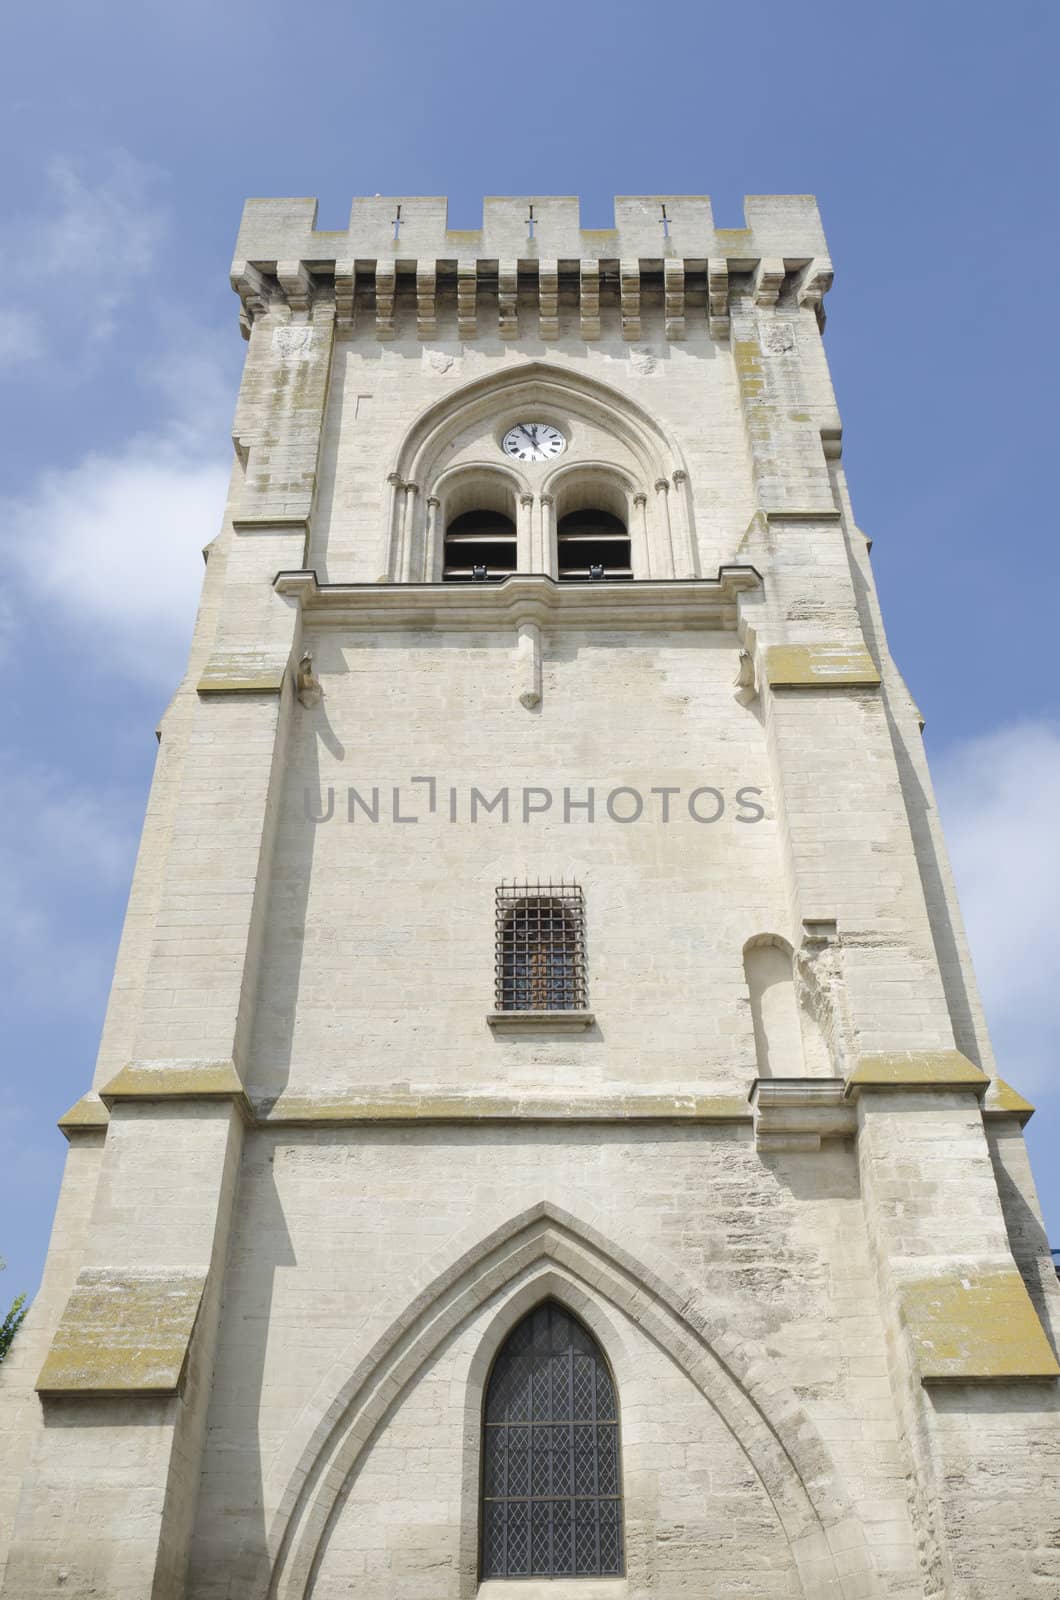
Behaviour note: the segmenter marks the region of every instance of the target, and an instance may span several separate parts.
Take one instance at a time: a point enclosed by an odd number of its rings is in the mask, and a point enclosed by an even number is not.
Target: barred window
[[[583,897],[577,884],[503,884],[496,890],[496,967],[495,990],[497,1011],[581,1010],[586,1007]]]
[[[547,1299],[515,1327],[495,1361],[487,1389],[484,1414],[481,1577],[541,1577],[616,1576],[623,1572],[622,1502],[616,1391],[606,1360],[588,1330],[559,1304]]]

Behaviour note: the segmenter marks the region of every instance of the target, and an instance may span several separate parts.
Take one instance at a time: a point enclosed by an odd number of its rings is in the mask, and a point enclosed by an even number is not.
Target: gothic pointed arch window
[[[558,1303],[547,1299],[526,1315],[509,1336],[495,1360],[486,1392],[483,1422],[481,1536],[482,1578],[616,1576],[623,1572],[622,1496],[616,1387],[604,1355],[584,1325]]]

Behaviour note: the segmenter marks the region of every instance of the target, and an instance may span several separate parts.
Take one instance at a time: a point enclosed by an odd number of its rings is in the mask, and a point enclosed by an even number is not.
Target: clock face
[[[502,447],[505,453],[514,458],[524,461],[546,461],[559,455],[565,447],[566,442],[561,432],[553,425],[543,422],[525,422],[514,425],[505,435],[502,441]]]

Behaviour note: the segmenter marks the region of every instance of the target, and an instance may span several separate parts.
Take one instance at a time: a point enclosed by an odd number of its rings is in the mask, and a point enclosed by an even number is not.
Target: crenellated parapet
[[[241,300],[244,333],[266,311],[300,317],[320,300],[333,304],[338,329],[372,333],[382,342],[404,335],[426,341],[438,337],[440,320],[451,321],[451,335],[463,341],[496,337],[508,341],[533,333],[546,343],[570,334],[592,342],[610,325],[630,343],[641,338],[643,314],[658,308],[666,340],[678,341],[699,332],[719,340],[728,336],[730,303],[743,298],[762,306],[812,306],[823,324],[822,300],[833,275],[817,207],[813,196],[749,196],[743,228],[717,229],[707,196],[617,197],[612,228],[583,229],[576,197],[489,197],[484,202],[482,226],[474,230],[450,230],[445,198],[355,198],[347,231],[317,231],[315,199],[249,200],[244,209],[231,278]]]

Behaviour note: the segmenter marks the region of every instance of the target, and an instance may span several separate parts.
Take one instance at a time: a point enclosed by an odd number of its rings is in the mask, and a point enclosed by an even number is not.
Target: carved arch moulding
[[[276,1506],[257,1577],[245,1592],[256,1600],[310,1600],[317,1569],[344,1495],[379,1429],[442,1346],[487,1307],[492,1313],[473,1365],[479,1382],[512,1322],[536,1299],[551,1292],[571,1305],[615,1350],[615,1312],[628,1318],[668,1355],[717,1412],[754,1467],[788,1539],[806,1600],[820,1600],[841,1592],[836,1556],[840,1550],[846,1577],[856,1564],[869,1596],[879,1593],[865,1535],[842,1491],[829,1452],[805,1412],[759,1345],[700,1309],[701,1294],[679,1272],[665,1280],[592,1227],[544,1201],[470,1246],[417,1294],[359,1362],[352,1348],[348,1364],[337,1363],[318,1390],[315,1427],[287,1443],[268,1478],[267,1497]]]
[[[520,570],[548,571],[554,542],[555,492],[549,478],[569,486],[580,475],[579,498],[584,505],[594,474],[609,509],[621,484],[621,508],[639,557],[638,577],[691,578],[700,575],[689,477],[678,446],[668,431],[637,401],[596,379],[543,362],[522,362],[471,382],[429,406],[411,426],[388,472],[390,490],[385,575],[392,582],[438,581],[441,569],[441,545],[447,521],[465,509],[478,480],[485,494],[494,497],[500,471],[510,471],[516,505],[524,504],[525,538],[520,547]],[[498,442],[512,423],[538,416],[562,429],[569,445],[560,461],[519,470],[519,463],[503,463]]]

